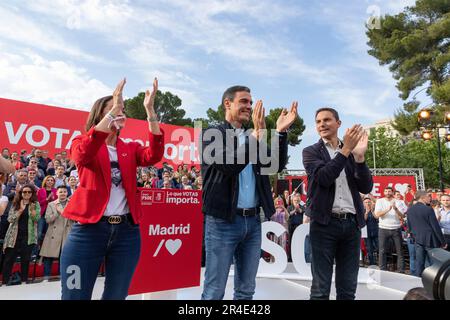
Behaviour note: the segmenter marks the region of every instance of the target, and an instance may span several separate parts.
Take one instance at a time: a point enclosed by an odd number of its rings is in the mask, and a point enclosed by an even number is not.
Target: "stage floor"
[[[409,289],[423,286],[420,278],[391,272],[360,268],[356,300],[401,300]],[[254,299],[259,300],[308,300],[311,281],[303,278],[295,270],[290,263],[283,274],[277,276],[261,275],[257,278],[257,285]],[[44,283],[38,283],[0,287],[0,300],[59,300],[61,295],[61,288],[60,281],[52,281]],[[130,296],[126,299],[133,300],[149,299],[162,300],[199,300],[202,290],[204,269],[201,270],[201,285],[196,287]],[[93,299],[100,299],[104,284],[104,277],[99,277],[94,288]],[[233,276],[230,272],[224,299],[230,301],[233,297]],[[335,287],[332,283],[331,299],[335,299]]]

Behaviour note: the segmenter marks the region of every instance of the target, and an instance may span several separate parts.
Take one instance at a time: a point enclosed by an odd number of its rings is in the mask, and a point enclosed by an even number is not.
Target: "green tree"
[[[389,15],[382,17],[380,22],[381,28],[367,30],[368,45],[372,48],[367,52],[379,60],[380,65],[388,65],[390,70],[397,81],[397,87],[400,92],[400,96],[405,102],[404,106],[396,112],[393,125],[402,135],[406,135],[417,129],[417,116],[420,103],[413,98],[408,101],[412,92],[421,87],[426,88],[426,93],[431,97],[435,111],[439,114],[450,109],[450,80],[449,76],[450,66],[450,0],[417,0],[415,6],[405,8],[403,12],[393,16]],[[442,121],[444,117],[436,117],[437,121]]]
[[[401,156],[401,152],[402,146],[398,137],[389,135],[385,127],[381,127],[376,129],[372,129],[369,135],[369,140],[368,149],[366,153],[366,161],[369,168],[374,168],[374,156],[375,158],[376,168],[400,168]],[[375,148],[375,154],[374,151],[374,146]]]
[[[430,141],[425,141],[421,139],[413,139],[411,140],[401,148],[401,159],[399,167],[423,168],[426,186],[430,188],[440,188],[438,167],[437,141],[435,138]],[[450,185],[450,149],[443,146],[445,145],[441,142],[443,170],[443,179],[444,187]]]
[[[176,125],[193,127],[193,121],[189,118],[185,118],[186,111],[181,108],[182,100],[177,96],[168,91],[163,93],[158,89],[155,99],[154,109],[157,114],[159,119],[162,123]],[[140,92],[136,97],[124,100],[126,117],[143,120],[147,117],[145,109],[143,105],[145,94],[144,92]]]
[[[375,160],[377,168],[423,168],[426,186],[432,188],[439,188],[439,160],[437,150],[437,140],[427,141],[420,139],[410,139],[403,145],[398,137],[388,135],[385,128],[379,128],[375,130],[372,130],[369,136],[369,144],[366,154],[366,161],[369,168],[373,168],[373,148],[375,145]],[[445,147],[444,141],[441,142],[443,170],[443,181],[445,185],[450,185],[450,149]]]
[[[366,161],[370,169],[374,167],[374,160],[373,148],[375,145],[375,159],[377,168],[423,168],[424,172],[425,182],[427,187],[436,188],[440,187],[439,181],[437,144],[437,140],[427,141],[420,139],[410,139],[404,144],[401,143],[399,137],[389,135],[386,129],[382,127],[371,131],[369,138],[369,142],[368,149],[366,153]],[[443,169],[443,181],[445,185],[450,185],[450,149],[444,146],[444,140],[441,142]]]

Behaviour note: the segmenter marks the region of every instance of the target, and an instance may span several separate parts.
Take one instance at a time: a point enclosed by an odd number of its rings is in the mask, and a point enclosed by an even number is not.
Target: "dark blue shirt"
[[[368,217],[366,222],[367,228],[367,236],[370,237],[378,237],[378,219],[376,219],[373,215],[372,211],[371,210],[368,214]]]

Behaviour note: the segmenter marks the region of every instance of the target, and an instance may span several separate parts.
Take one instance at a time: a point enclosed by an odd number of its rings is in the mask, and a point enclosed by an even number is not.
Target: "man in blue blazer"
[[[407,220],[408,226],[415,240],[416,264],[416,273],[420,278],[425,267],[425,261],[427,258],[431,265],[432,261],[428,255],[428,250],[435,248],[446,248],[446,242],[433,209],[429,205],[431,201],[431,197],[426,191],[418,190],[415,196],[417,203],[412,206],[407,212]]]
[[[355,296],[359,266],[361,228],[365,226],[364,209],[360,193],[367,194],[371,192],[373,185],[372,177],[364,158],[368,142],[368,135],[359,124],[347,130],[342,142],[338,137],[338,130],[342,124],[337,111],[331,108],[322,108],[316,111],[316,129],[321,138],[318,143],[303,149],[303,162],[308,178],[307,203],[306,215],[311,218],[310,235],[312,254],[312,261],[311,266],[313,278],[310,297],[313,300],[325,300],[329,298],[333,269],[333,264],[336,260],[336,282],[337,300],[354,300]]]

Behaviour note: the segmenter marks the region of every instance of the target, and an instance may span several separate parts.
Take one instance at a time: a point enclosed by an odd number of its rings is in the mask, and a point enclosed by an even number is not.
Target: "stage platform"
[[[421,279],[413,276],[372,269],[360,268],[356,300],[401,300],[409,289],[422,286]],[[300,276],[293,268],[292,264],[288,264],[287,271],[279,275],[269,275],[259,274],[254,299],[267,300],[308,300],[311,281]],[[59,300],[61,295],[61,286],[60,281],[50,281],[37,283],[0,287],[0,300]],[[164,291],[140,295],[131,295],[126,299],[133,300],[151,299],[160,300],[199,300],[202,290],[204,269],[202,269],[200,286],[175,290]],[[104,284],[104,277],[99,277],[94,288],[93,299],[100,299]],[[233,276],[232,271],[228,280],[224,299],[230,301],[233,297]],[[335,299],[334,283],[332,283],[331,299]]]

